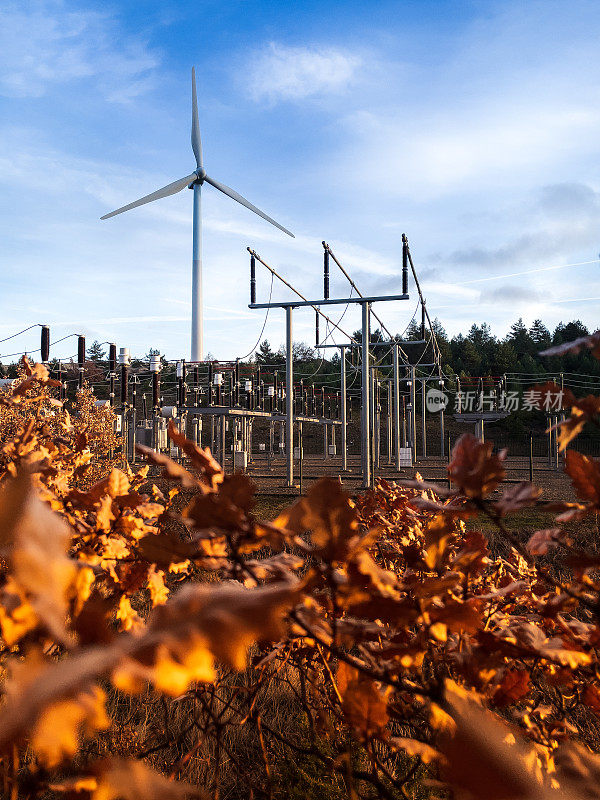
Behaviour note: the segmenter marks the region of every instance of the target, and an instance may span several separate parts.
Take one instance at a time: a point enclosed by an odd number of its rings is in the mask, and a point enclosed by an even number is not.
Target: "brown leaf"
[[[435,608],[431,610],[430,615],[432,622],[445,624],[448,629],[453,631],[475,633],[483,627],[482,614],[479,606],[482,604],[476,599],[471,599],[464,602],[454,601],[450,601],[440,608]]]
[[[501,721],[499,717],[484,709],[476,695],[447,679],[445,693],[445,706],[456,726],[453,735],[448,733],[440,737],[438,748],[447,758],[441,770],[453,789],[454,797],[464,800],[518,800],[549,800],[557,794],[549,788],[544,788],[539,779],[536,769],[536,757],[534,747],[521,743],[518,732]],[[566,791],[560,795],[562,800],[575,800],[576,795]]]
[[[247,476],[239,472],[232,475],[225,475],[222,483],[219,488],[219,495],[228,499],[233,505],[243,509],[246,513],[250,512],[255,503],[254,497],[256,490],[256,486]]]
[[[207,447],[204,451],[194,443],[181,434],[172,420],[169,420],[168,435],[179,448],[181,448],[190,459],[193,465],[204,475],[208,478],[210,484],[214,487],[223,480],[223,469],[214,458]]]
[[[136,551],[146,560],[150,563],[154,563],[160,567],[167,567],[172,563],[185,561],[198,553],[198,547],[194,542],[184,541],[178,538],[172,533],[163,532],[158,534],[149,534],[141,538],[136,544]]]
[[[80,733],[90,736],[96,731],[108,728],[110,724],[104,708],[105,693],[96,686],[89,691],[80,692],[74,699],[56,701],[45,708],[37,721],[32,733],[31,746],[44,766],[54,768],[67,758],[71,757],[78,751]]]
[[[468,433],[462,435],[453,449],[451,462],[448,468],[448,473],[452,481],[457,484],[468,497],[481,498],[492,492],[505,477],[505,470],[503,464],[506,454],[506,450],[494,455],[492,442],[482,442],[473,435]]]
[[[410,756],[418,756],[425,765],[436,761],[444,760],[444,755],[430,745],[413,738],[397,737],[392,737],[387,741],[392,747],[403,750]]]
[[[127,476],[120,470],[116,468],[113,468],[108,477],[107,482],[107,490],[112,499],[122,495],[126,495],[128,493],[130,486]]]
[[[143,445],[136,445],[136,451],[143,455],[149,461],[159,466],[163,466],[163,477],[169,478],[178,481],[184,488],[195,489],[200,489],[200,484],[188,470],[163,454]]]
[[[110,646],[95,646],[83,649],[79,652],[59,662],[52,660],[43,660],[41,655],[36,659],[30,654],[19,671],[16,659],[9,665],[16,674],[11,684],[11,689],[0,712],[0,751],[19,739],[32,728],[44,710],[53,703],[75,696],[78,692],[88,690],[96,678],[114,667],[123,655],[125,649],[121,643]]]
[[[501,683],[494,695],[493,700],[494,704],[501,707],[518,701],[527,695],[529,688],[529,682],[530,676],[528,670],[518,669],[508,669],[505,673]]]
[[[526,546],[528,552],[532,555],[545,555],[551,550],[557,547],[561,539],[564,535],[564,531],[559,528],[551,528],[537,531],[531,536]]]
[[[39,499],[32,487],[29,476],[22,474],[8,482],[0,500],[0,517],[3,521],[1,536],[3,541],[14,540],[13,549],[10,555],[15,580],[25,591],[39,619],[58,640],[66,644],[72,643],[72,637],[66,629],[66,620],[70,596],[73,591],[78,571],[73,561],[66,556],[66,549],[71,537],[69,528],[62,518]]]
[[[329,478],[322,478],[312,485],[306,496],[301,498],[278,516],[274,523],[277,527],[287,529],[299,534],[310,530],[312,541],[317,548],[325,553],[325,558],[342,558],[347,552],[350,539],[356,534],[358,527],[356,511],[348,496],[343,490],[339,481]]]
[[[540,488],[529,482],[523,481],[505,490],[501,498],[493,504],[494,506],[502,516],[534,505],[543,492]]]
[[[584,704],[593,710],[598,715],[600,715],[600,688],[594,684],[587,684],[584,690],[583,699]]]
[[[373,680],[361,674],[355,669],[344,662],[339,663],[336,679],[338,689],[342,697],[342,709],[349,723],[366,740],[373,736],[385,736],[388,719],[387,702]]]
[[[439,514],[428,522],[425,532],[425,551],[424,561],[431,570],[440,570],[445,560],[446,548],[450,538],[455,529],[454,524],[451,519],[443,514]]]
[[[226,496],[222,496],[220,492],[207,492],[209,493],[196,495],[184,512],[184,517],[191,522],[196,529],[238,530],[244,527],[246,516],[244,511],[232,503]]]
[[[566,452],[565,457],[565,471],[571,479],[578,497],[583,500],[589,501],[596,506],[600,506],[600,461],[579,453],[571,449]]]
[[[189,797],[196,797],[207,798],[207,794],[201,789],[182,782],[175,782],[155,771],[141,761],[112,758],[97,764],[94,771],[96,775],[96,787],[92,794],[91,800],[182,800]]]

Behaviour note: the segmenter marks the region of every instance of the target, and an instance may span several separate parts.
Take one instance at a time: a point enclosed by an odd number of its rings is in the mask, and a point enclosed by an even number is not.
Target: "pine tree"
[[[519,358],[527,354],[535,353],[535,348],[522,318],[519,318],[511,327],[508,335],[506,341],[512,344]]]
[[[421,340],[421,328],[419,324],[415,320],[411,320],[406,330],[404,338],[407,340],[412,340],[416,341]]]
[[[266,339],[260,344],[255,357],[257,363],[263,365],[271,365],[279,362],[280,358],[277,354],[273,352],[269,343]]]
[[[102,344],[96,339],[87,349],[87,356],[89,360],[96,362],[102,361],[106,359],[106,353],[104,348]]]
[[[529,336],[539,350],[549,346],[551,342],[551,336],[548,329],[540,319],[535,319],[529,330]]]

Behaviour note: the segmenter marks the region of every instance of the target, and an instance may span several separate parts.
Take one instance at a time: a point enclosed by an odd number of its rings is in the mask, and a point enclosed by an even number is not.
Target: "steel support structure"
[[[427,457],[427,444],[426,421],[426,381],[424,378],[421,382],[421,416],[422,438],[422,456]]]
[[[417,460],[416,433],[416,371],[414,365],[410,370],[411,390],[410,394],[411,400],[411,446],[413,453],[413,462]]]
[[[362,398],[361,418],[362,436],[361,458],[363,478],[363,487],[368,489],[371,485],[371,464],[370,441],[370,349],[370,302],[366,301],[361,304],[362,308]]]
[[[396,470],[400,470],[400,397],[399,374],[399,349],[398,345],[394,345],[392,353],[393,359],[393,416],[394,448],[395,466]]]
[[[361,420],[361,446],[362,486],[368,489],[372,484],[372,464],[371,437],[373,432],[371,417],[373,406],[370,387],[371,373],[370,340],[370,324],[371,306],[373,302],[408,300],[410,295],[404,293],[392,295],[360,297],[330,298],[315,300],[302,299],[291,301],[263,303],[251,302],[247,307],[254,309],[283,308],[286,312],[286,430],[285,435],[286,445],[287,483],[288,487],[293,486],[293,429],[294,421],[293,388],[292,333],[292,312],[294,308],[311,307],[316,310],[319,305],[339,305],[360,304],[362,313],[362,340],[360,344],[362,353]],[[345,392],[342,392],[344,399],[342,403],[342,414],[345,418]],[[342,421],[342,436],[346,437],[346,426]],[[294,292],[299,293],[284,281]],[[276,274],[269,266],[271,273]],[[343,447],[343,455],[347,449]]]
[[[286,452],[287,474],[287,486],[292,488],[293,484],[294,471],[293,456],[293,422],[294,410],[293,363],[292,318],[293,306],[287,304],[286,309],[286,432]]]
[[[347,456],[347,400],[346,396],[347,392],[346,379],[346,347],[342,345],[340,348],[341,370],[341,420],[342,426],[341,437],[342,459],[342,470],[345,471],[348,469]]]

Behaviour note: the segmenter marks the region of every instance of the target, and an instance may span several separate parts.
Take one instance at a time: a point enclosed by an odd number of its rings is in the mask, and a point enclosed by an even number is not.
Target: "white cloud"
[[[271,42],[263,52],[253,54],[249,78],[249,89],[251,97],[255,100],[300,100],[317,95],[344,92],[352,82],[362,60],[357,56],[332,47],[294,47]]]
[[[130,38],[124,40],[115,21],[109,14],[91,10],[69,10],[68,5],[60,0],[30,0],[0,7],[0,94],[11,97],[41,97],[54,85],[67,84],[80,79],[94,77],[98,79],[107,99],[114,102],[126,102],[147,90],[149,85],[148,74],[160,63],[157,54],[150,51],[143,41]]]

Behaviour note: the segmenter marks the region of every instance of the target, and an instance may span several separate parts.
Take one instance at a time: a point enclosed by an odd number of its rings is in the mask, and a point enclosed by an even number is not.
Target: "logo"
[[[448,396],[442,391],[431,387],[426,394],[426,406],[428,411],[432,413],[439,412],[445,409],[448,404]]]

